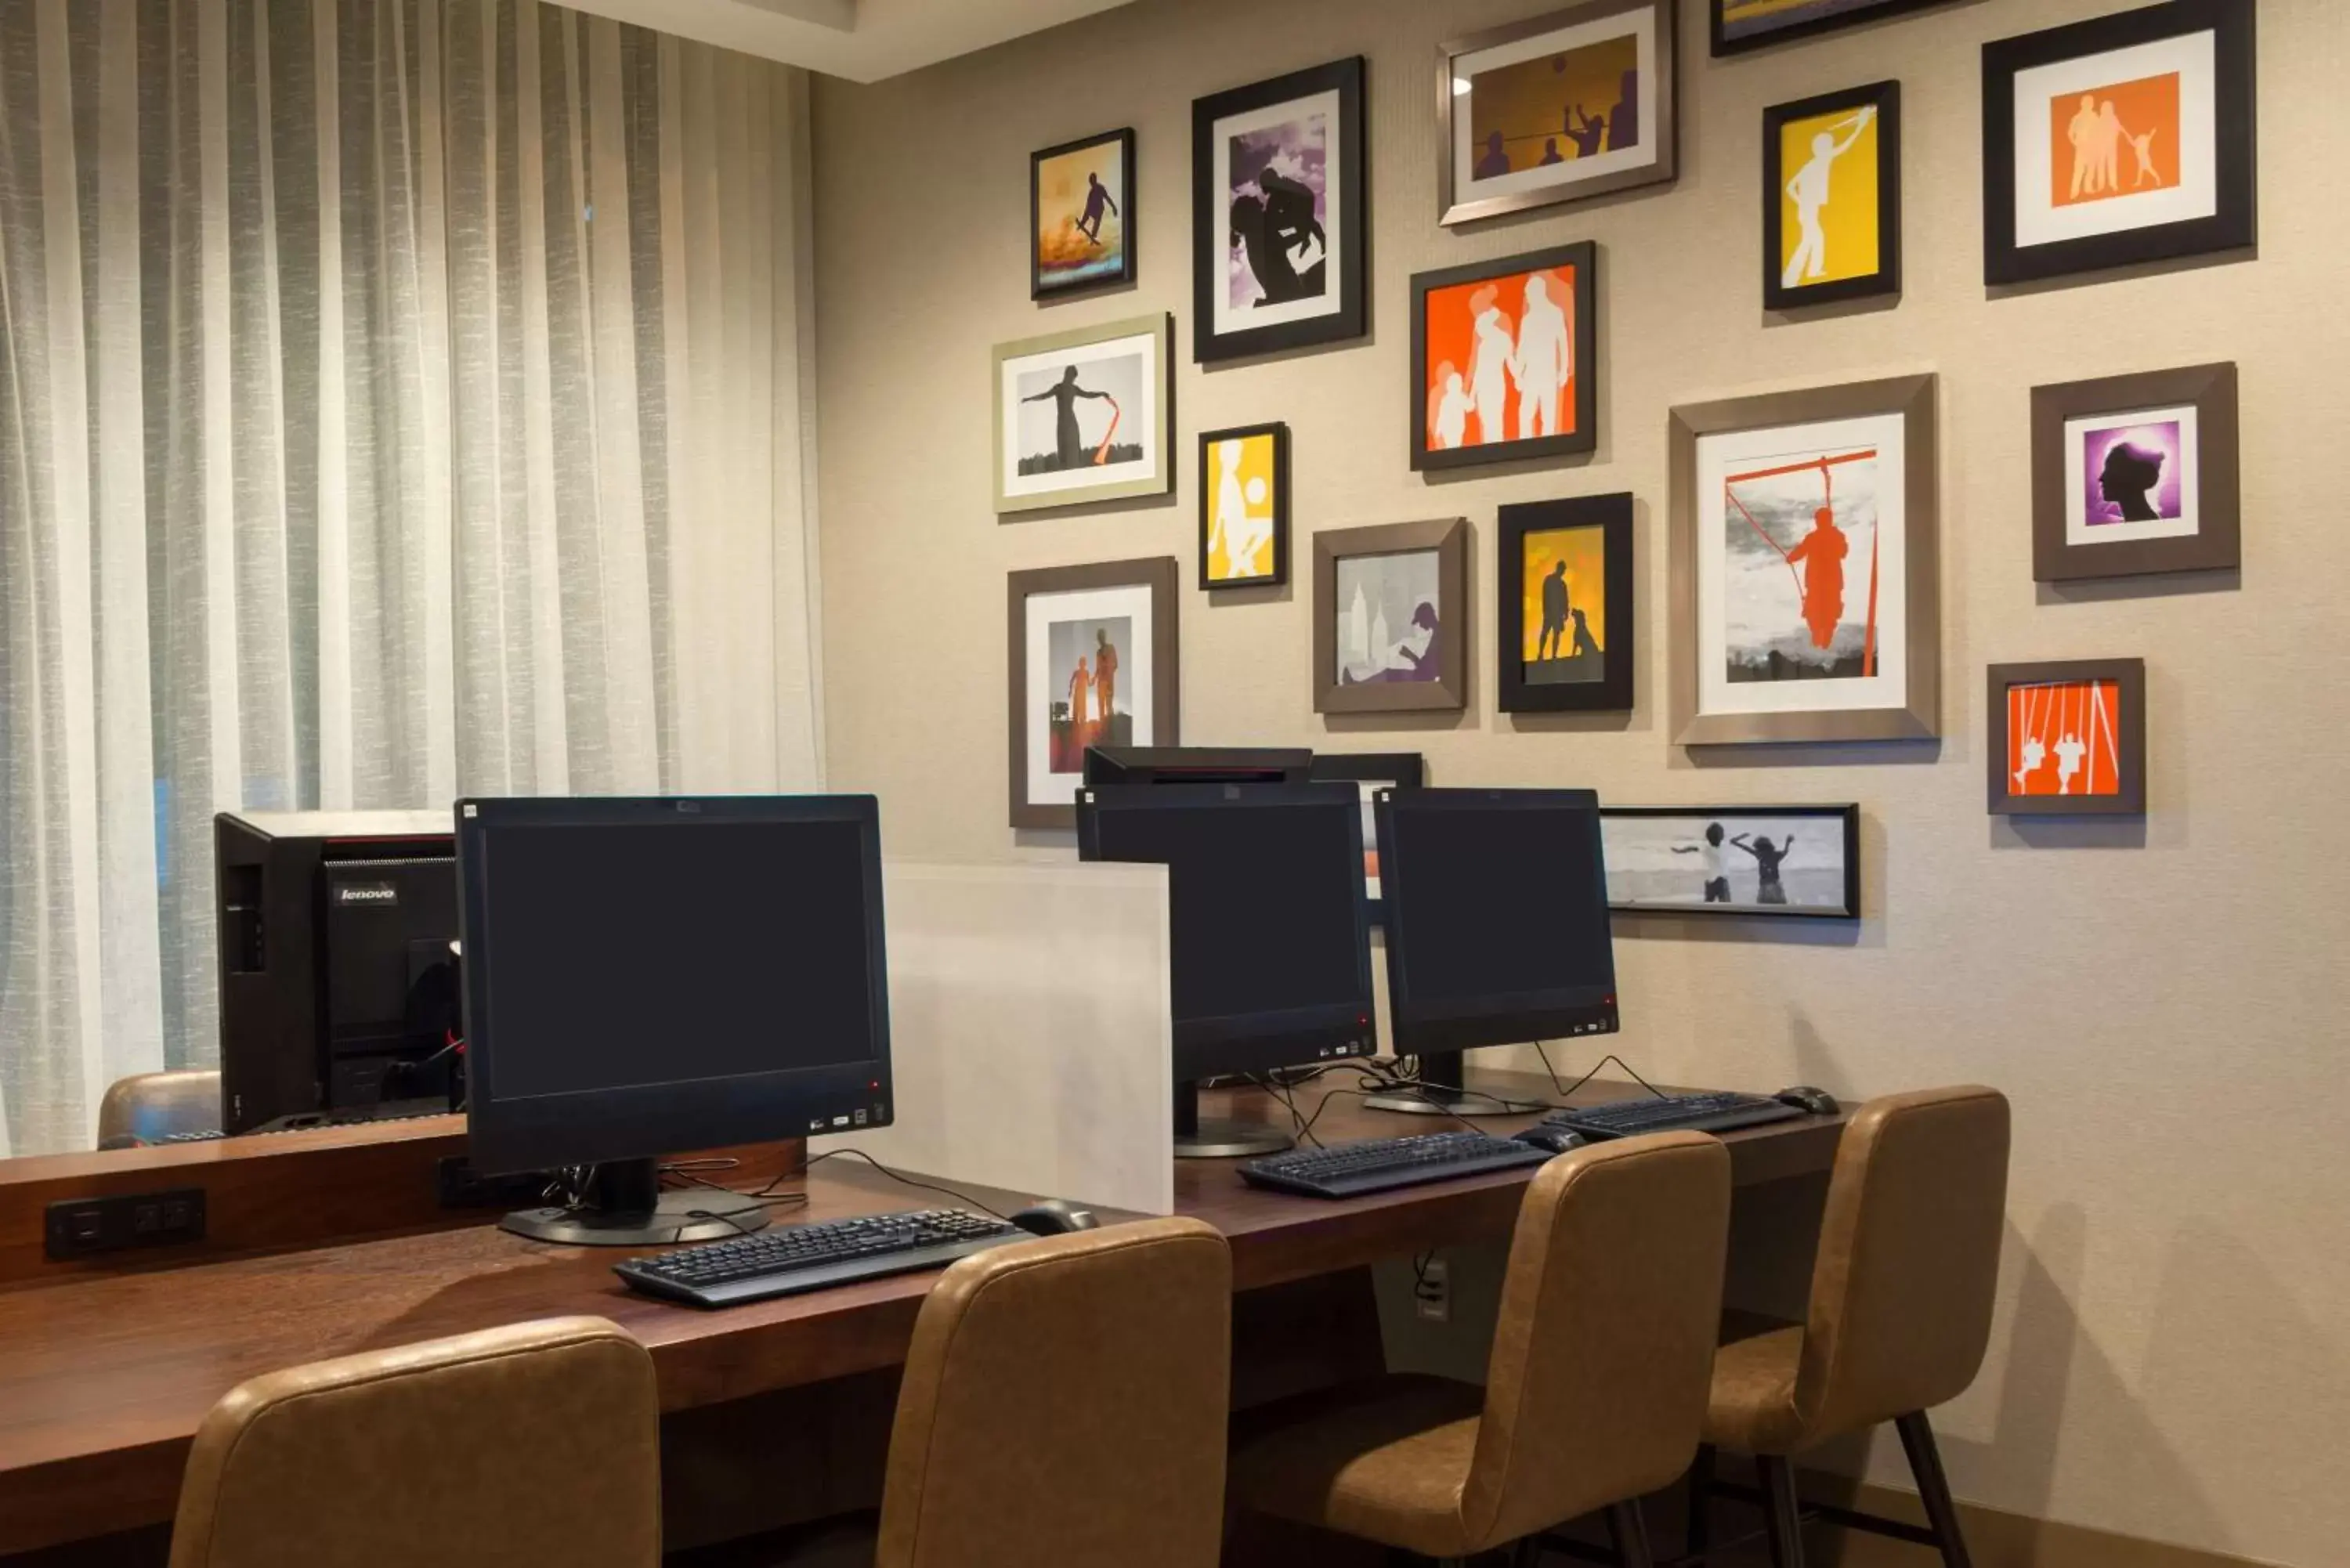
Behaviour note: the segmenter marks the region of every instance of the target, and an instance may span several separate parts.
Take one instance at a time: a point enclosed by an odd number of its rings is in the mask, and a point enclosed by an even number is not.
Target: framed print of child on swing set
[[[1674,743],[1830,742],[1926,738],[1939,735],[1939,653],[1938,538],[1937,379],[1925,375],[1682,407],[1671,413],[1671,707]]]

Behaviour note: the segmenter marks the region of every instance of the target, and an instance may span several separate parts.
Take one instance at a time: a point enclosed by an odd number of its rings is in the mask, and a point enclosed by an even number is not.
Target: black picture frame
[[[1626,711],[1633,709],[1638,643],[1634,584],[1634,497],[1629,493],[1504,505],[1499,509],[1500,539],[1497,550],[1496,650],[1500,711],[1506,713]],[[1549,684],[1531,680],[1523,656],[1525,628],[1524,546],[1531,535],[1596,529],[1603,534],[1605,646],[1601,653],[1605,674],[1598,681]]]
[[[1311,766],[1309,779],[1315,783],[1353,783],[1364,786],[1406,790],[1425,787],[1425,756],[1417,753],[1315,753]],[[1371,857],[1378,853],[1377,828],[1368,794],[1364,798],[1365,814],[1367,906],[1372,921],[1384,924],[1385,898],[1369,891]]]
[[[1765,309],[1782,313],[1901,293],[1902,286],[1902,166],[1901,83],[1886,80],[1765,109],[1762,141],[1762,275]],[[1783,159],[1783,131],[1788,124],[1866,108],[1876,110],[1878,140],[1878,268],[1872,274],[1814,285],[1787,286],[1780,259],[1785,248],[1782,196],[1790,178]]]
[[[1985,274],[1987,286],[2000,286],[2251,248],[2257,243],[2257,54],[2253,0],[2168,0],[2163,4],[1984,44],[1982,56]],[[2216,212],[2205,217],[2030,245],[2018,244],[2015,78],[2026,70],[2206,32],[2214,36]]]
[[[1863,919],[1861,815],[1858,804],[1782,805],[1771,805],[1602,807],[1603,839],[1609,821],[1679,819],[1719,819],[1728,823],[1742,818],[1814,818],[1838,824],[1842,835],[1844,883],[1840,908],[1791,904],[1774,906],[1726,903],[1664,903],[1619,900],[1611,886],[1610,909],[1619,913],[1646,916],[1855,921]]]
[[[1986,677],[1986,737],[1987,797],[1990,815],[2012,817],[2141,816],[2147,812],[2147,667],[2142,659],[2112,659],[1990,665]],[[2010,793],[2007,767],[2010,759],[2009,694],[2012,688],[2093,682],[2114,681],[2118,687],[2122,711],[2115,737],[2118,793],[2111,795],[2022,795]]]
[[[2034,579],[2040,583],[2238,569],[2241,563],[2241,450],[2238,366],[2223,363],[2034,388],[2032,401]],[[2069,465],[2068,426],[2074,420],[2168,408],[2192,408],[2196,412],[2197,531],[2190,535],[2126,542],[2077,544],[2071,542],[2068,512],[2074,491]]]
[[[1862,10],[1819,16],[1773,27],[1766,32],[1737,39],[1726,36],[1725,0],[1705,0],[1710,23],[1711,55],[1717,58],[1753,52],[1830,32],[1907,15],[1946,3],[1950,0],[1880,0]]]
[[[1032,302],[1041,302],[1082,296],[1104,289],[1132,285],[1138,280],[1139,196],[1137,190],[1137,138],[1132,127],[1079,139],[1031,153],[1028,241]],[[1067,284],[1049,285],[1045,281],[1038,248],[1041,224],[1041,181],[1043,169],[1050,160],[1112,143],[1118,145],[1124,204],[1119,211],[1122,237],[1122,266],[1118,272]]]
[[[1291,441],[1288,425],[1276,421],[1202,432],[1198,436],[1198,542],[1199,586],[1202,591],[1214,592],[1284,587],[1291,573]],[[1274,566],[1269,575],[1243,578],[1211,579],[1211,543],[1218,488],[1211,459],[1214,447],[1222,441],[1269,436],[1274,446],[1273,487],[1274,527]]]
[[[1359,55],[1196,99],[1192,104],[1193,182],[1194,360],[1207,364],[1361,338],[1368,332],[1369,239],[1366,123],[1366,61]],[[1232,237],[1232,214],[1223,193],[1214,189],[1216,126],[1223,119],[1335,90],[1340,102],[1335,136],[1340,197],[1336,265],[1337,309],[1326,315],[1263,327],[1218,332],[1216,303],[1226,278]]]
[[[1412,470],[1423,472],[1586,454],[1596,452],[1599,438],[1598,384],[1605,371],[1598,333],[1599,249],[1587,241],[1500,259],[1417,275],[1411,279],[1412,350],[1409,366]],[[1575,430],[1565,434],[1430,451],[1429,302],[1437,291],[1570,266],[1577,278],[1573,321],[1575,364]]]

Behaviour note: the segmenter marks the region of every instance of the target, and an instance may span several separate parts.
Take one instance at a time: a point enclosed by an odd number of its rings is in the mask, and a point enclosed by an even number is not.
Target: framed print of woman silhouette
[[[2034,577],[2042,582],[2238,568],[2241,562],[2237,367],[2225,363],[2039,388],[2033,394]]]
[[[1887,81],[1772,108],[1765,111],[1763,143],[1763,289],[1766,309],[1780,311],[1898,293],[1901,286],[1900,84]]]

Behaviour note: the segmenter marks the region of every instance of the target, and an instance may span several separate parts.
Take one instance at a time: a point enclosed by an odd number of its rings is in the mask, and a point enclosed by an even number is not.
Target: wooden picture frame
[[[1990,814],[2008,816],[2135,816],[2147,813],[2147,670],[2143,659],[2122,659],[1992,665],[1987,670],[1987,791]],[[2034,691],[2051,702],[2045,721],[2030,711]],[[2062,700],[2068,691],[2085,699],[2077,712],[2065,712]],[[2106,708],[2099,688],[2110,688],[2119,705],[2117,715]],[[2070,789],[2071,778],[2085,771],[2089,774],[2079,793]],[[2109,772],[2113,787],[2100,791],[2095,784]],[[2061,786],[2055,794],[2045,789],[2052,774]],[[2099,749],[2107,750],[2110,761],[2100,763]],[[2042,732],[2061,737],[2052,745]]]
[[[1175,482],[1170,445],[1174,389],[1171,316],[1157,314],[998,344],[992,351],[995,510],[999,515],[1088,505],[1112,500],[1170,493]],[[1050,398],[1064,377],[1076,378],[1057,432],[1042,426],[1024,439],[1023,409]],[[1108,421],[1090,426],[1077,421],[1080,405],[1089,410],[1095,402],[1108,402],[1113,412]],[[1107,387],[1113,383],[1145,408],[1129,411]],[[1097,435],[1109,461],[1087,455]],[[1055,466],[1024,472],[1031,462]],[[1057,451],[1042,452],[1057,438]]]
[[[1671,734],[1680,745],[1860,742],[1932,738],[1939,733],[1940,652],[1937,377],[1921,375],[1760,396],[1675,409],[1670,415]],[[1805,494],[1796,517],[1811,516],[1814,493],[1836,505],[1833,476],[1853,450],[1866,450],[1875,504],[1869,531],[1871,566],[1834,605],[1814,605],[1812,587],[1789,559],[1799,607],[1787,621],[1790,634],[1825,632],[1829,679],[1804,679],[1794,659],[1783,672],[1780,653],[1728,647],[1724,579],[1751,526],[1773,550],[1786,554],[1737,493],[1741,483],[1778,480]],[[1820,451],[1820,481],[1809,480],[1813,463],[1785,464],[1761,474],[1737,467],[1742,459],[1808,447]],[[1799,708],[1749,688],[1768,687],[1844,700]],[[1869,607],[1866,638],[1854,639],[1841,615],[1863,594]],[[1700,468],[1721,480],[1721,495],[1700,495]],[[1884,483],[1887,447],[1897,449],[1898,482]],[[1880,564],[1887,533],[1897,540],[1894,566]],[[1898,527],[1885,526],[1898,506]]]
[[[1625,711],[1633,709],[1638,642],[1634,583],[1634,496],[1623,493],[1501,506],[1499,513],[1500,536],[1497,543],[1496,660],[1500,711],[1506,713]],[[1596,574],[1587,566],[1589,547],[1556,552],[1553,566],[1559,575],[1560,593],[1548,595],[1543,572],[1535,572],[1533,591],[1545,609],[1537,614],[1528,586],[1529,548],[1552,536],[1571,534],[1596,536],[1600,558]],[[1600,578],[1600,630],[1592,636],[1586,604],[1593,575]],[[1565,659],[1544,660],[1540,655],[1555,635],[1568,651]],[[1596,659],[1596,675],[1579,668],[1586,659]],[[1530,628],[1535,644],[1533,662],[1527,658]],[[1577,652],[1587,642],[1597,646],[1596,655]],[[1545,661],[1563,667],[1555,671],[1537,668]]]
[[[1451,226],[1672,181],[1678,177],[1678,0],[1595,0],[1442,44],[1437,63],[1439,223]],[[1561,131],[1536,150],[1532,133],[1513,137],[1497,129],[1478,136],[1479,81],[1497,79],[1496,93],[1513,104],[1554,90],[1547,76],[1558,85],[1543,108],[1555,110]],[[1629,95],[1606,79],[1610,72],[1633,78]],[[1586,99],[1607,106],[1612,91],[1614,103],[1595,119]],[[1638,129],[1628,133],[1616,130],[1619,115]]]
[[[1179,566],[1172,556],[1014,572],[1007,577],[1008,676],[1007,696],[1010,826],[1017,829],[1074,829],[1082,752],[1088,742],[1170,747],[1180,743]],[[1149,691],[1149,722],[1131,712],[1124,739],[1111,733],[1089,742],[1081,733],[1070,736],[1076,758],[1056,756],[1061,717],[1053,712],[1052,681],[1059,670],[1037,668],[1031,653],[1041,644],[1049,650],[1055,624],[1087,628],[1115,617],[1131,621],[1139,610],[1151,623],[1134,641],[1149,649],[1150,665],[1128,689]],[[1041,640],[1035,610],[1052,598],[1066,601],[1063,622],[1044,621]],[[1059,781],[1066,781],[1067,800],[1057,799]],[[1031,715],[1048,726],[1040,738]],[[1135,649],[1128,647],[1121,662],[1130,665]],[[1055,782],[1049,790],[1036,787],[1046,777]]]
[[[1583,454],[1596,451],[1599,435],[1597,385],[1604,372],[1598,337],[1598,252],[1596,244],[1584,242],[1492,262],[1454,267],[1413,276],[1410,377],[1411,468],[1425,471]],[[1511,367],[1524,346],[1538,336],[1549,339],[1551,362],[1565,374],[1544,410],[1538,400],[1529,409],[1526,389]],[[1495,321],[1509,344],[1510,360],[1499,360],[1485,348],[1487,321]],[[1563,417],[1572,427],[1558,433],[1512,438],[1507,431],[1559,425]],[[1555,297],[1562,288],[1572,295],[1565,309]],[[1564,355],[1555,347],[1564,328]],[[1537,328],[1537,312],[1550,324]],[[1497,422],[1503,439],[1492,439]]]
[[[1291,441],[1287,424],[1272,422],[1201,433],[1198,439],[1199,516],[1198,521],[1199,587],[1203,591],[1283,587],[1289,581],[1291,551]],[[1251,553],[1253,559],[1270,550],[1263,570],[1234,575],[1229,549],[1238,518],[1251,530],[1267,521],[1259,511],[1271,511],[1265,544]],[[1229,447],[1239,449],[1229,492],[1218,462]],[[1215,566],[1221,547],[1226,565],[1221,575]],[[1264,492],[1262,503],[1256,497],[1260,483]]]
[[[2033,576],[2040,582],[2237,569],[2241,562],[2241,450],[2238,368],[2230,362],[2034,388],[2032,398]],[[2098,515],[2110,508],[2121,514],[2107,521]]]
[[[1366,849],[1366,894],[1367,912],[1375,924],[1385,921],[1385,903],[1378,869],[1378,848],[1373,793],[1384,789],[1406,790],[1425,787],[1425,757],[1419,753],[1315,753],[1310,771],[1312,783],[1356,783],[1361,794]]]
[[[1031,301],[1056,300],[1134,283],[1138,277],[1139,232],[1137,185],[1136,131],[1129,128],[1079,139],[1032,153],[1029,191]],[[1106,148],[1115,148],[1118,190],[1106,192],[1107,216],[1114,216],[1118,224],[1117,265],[1106,270],[1096,265],[1071,270],[1058,282],[1047,276],[1045,185],[1055,164]]]
[[[1982,49],[1985,281],[1995,286],[2250,248],[2257,243],[2257,46],[2253,0],[2168,0],[2159,4],[1986,44]],[[2135,120],[2150,128],[2142,146],[2129,128]],[[2081,119],[2062,119],[2077,94]]]
[[[1837,30],[1918,12],[1950,0],[1846,0],[1841,9],[1783,23],[1762,20],[1752,32],[1740,32],[1741,23],[1731,18],[1731,8],[1738,0],[1706,0],[1711,57],[1718,58],[1755,51]]]
[[[1602,807],[1603,839],[1608,849],[1610,909],[1629,914],[1855,921],[1862,919],[1860,806],[1849,805]],[[1836,848],[1826,866],[1783,866],[1796,838],[1783,825],[1812,823],[1833,826]],[[1659,870],[1668,857],[1689,861],[1686,877]],[[1770,844],[1783,857],[1775,862],[1739,841]],[[1738,899],[1749,874],[1756,877],[1756,897]],[[1799,880],[1804,896],[1798,898],[1783,886],[1790,877]],[[1779,885],[1778,901],[1764,892],[1765,883]],[[1749,826],[1742,835],[1732,826],[1741,822]]]
[[[1465,518],[1445,520],[1327,531],[1315,535],[1314,631],[1315,709],[1320,713],[1461,712],[1469,702],[1470,527]],[[1347,563],[1400,557],[1432,557],[1405,568],[1392,568],[1378,585],[1382,597],[1376,609],[1369,601],[1370,572],[1349,573]],[[1433,585],[1435,628],[1425,628],[1418,618]],[[1419,654],[1407,657],[1402,645],[1414,641],[1413,628],[1430,632]],[[1433,662],[1434,676],[1397,675],[1407,664]],[[1340,659],[1341,616],[1348,618],[1347,631],[1351,670]],[[1399,607],[1391,623],[1385,608],[1388,597]],[[1342,609],[1340,595],[1346,586],[1357,590]],[[1385,640],[1374,628],[1388,628]]]
[[[1766,109],[1762,136],[1763,296],[1766,309],[1783,312],[1901,293],[1902,282],[1902,191],[1901,84],[1890,79]],[[1792,192],[1817,167],[1819,202],[1830,212],[1853,209],[1854,186],[1867,192],[1865,178],[1835,168],[1852,151],[1873,155],[1876,266],[1814,282],[1797,280],[1797,263],[1826,271],[1840,265],[1816,206],[1808,223],[1802,220],[1802,203]],[[1867,120],[1821,165],[1817,153],[1792,176],[1787,168],[1787,141],[1803,140],[1803,127],[1832,138],[1840,120],[1865,113]],[[1786,231],[1789,207],[1796,206],[1801,234],[1791,256]]]
[[[1368,160],[1365,130],[1365,60],[1354,57],[1197,99],[1193,104],[1193,201],[1194,359],[1204,364],[1360,338],[1368,332]],[[1316,154],[1324,187],[1318,192],[1286,176],[1279,190],[1261,187],[1242,167],[1291,155],[1306,144]]]

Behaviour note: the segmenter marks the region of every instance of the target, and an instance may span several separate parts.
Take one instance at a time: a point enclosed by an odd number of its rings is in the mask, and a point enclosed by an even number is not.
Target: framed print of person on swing
[[[1931,738],[1939,732],[1937,379],[1926,375],[1677,408],[1671,416],[1671,701],[1674,742],[1688,745]]]

